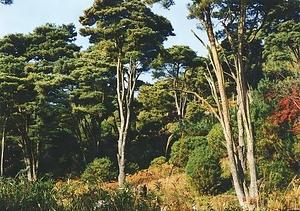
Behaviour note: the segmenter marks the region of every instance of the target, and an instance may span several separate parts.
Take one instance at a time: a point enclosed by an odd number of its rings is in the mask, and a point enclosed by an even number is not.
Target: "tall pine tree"
[[[149,70],[149,65],[159,52],[162,44],[172,33],[173,29],[169,21],[164,18],[153,13],[143,2],[136,0],[131,1],[115,0],[111,1],[105,0],[95,0],[94,4],[84,12],[84,16],[80,17],[80,23],[86,27],[80,30],[81,34],[85,36],[90,36],[90,43],[98,43],[109,52],[109,56],[114,64],[116,69],[116,92],[119,112],[118,143],[118,153],[117,155],[119,170],[118,180],[119,186],[123,186],[125,178],[125,147],[130,126],[133,99],[135,91],[137,87],[137,80],[142,73]]]

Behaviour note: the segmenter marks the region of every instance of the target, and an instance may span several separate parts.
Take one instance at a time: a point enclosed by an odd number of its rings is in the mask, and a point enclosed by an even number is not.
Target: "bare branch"
[[[173,91],[180,91],[185,93],[192,94],[195,96],[200,100],[204,102],[210,109],[217,119],[220,121],[220,117],[215,110],[212,105],[208,102],[202,97],[197,93],[193,91],[191,91],[178,89]]]
[[[201,38],[192,30],[191,31],[193,34],[200,42],[208,51],[209,53],[210,51],[209,45],[208,47]]]

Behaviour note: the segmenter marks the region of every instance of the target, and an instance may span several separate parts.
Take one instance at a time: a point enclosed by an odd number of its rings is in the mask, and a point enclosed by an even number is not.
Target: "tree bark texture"
[[[250,110],[249,93],[247,89],[244,73],[243,53],[244,37],[244,27],[246,16],[246,1],[242,0],[240,8],[240,18],[238,22],[238,30],[237,47],[235,69],[232,73],[236,82],[237,104],[238,141],[234,140],[232,131],[229,106],[229,102],[226,95],[225,82],[222,66],[218,52],[218,48],[212,25],[211,8],[202,8],[203,12],[201,17],[198,17],[205,29],[209,40],[210,59],[213,66],[213,72],[216,78],[216,83],[212,76],[207,77],[209,82],[214,99],[218,109],[217,117],[222,126],[226,142],[226,145],[232,178],[237,197],[241,207],[249,210],[253,209],[253,202],[255,202],[258,196],[256,168],[254,153],[254,143],[253,132],[250,119]],[[229,32],[225,30],[229,41],[232,47],[233,45],[233,40]],[[249,174],[250,184],[246,185],[245,175]]]
[[[246,0],[241,0],[240,18],[238,28],[238,60],[237,64],[236,73],[237,94],[240,101],[238,105],[238,110],[240,110],[242,115],[243,123],[243,127],[246,133],[247,153],[247,158],[249,170],[250,178],[249,193],[249,197],[246,199],[248,206],[252,207],[251,203],[257,200],[258,195],[257,178],[256,167],[254,153],[254,140],[251,122],[250,115],[250,110],[249,97],[250,93],[247,89],[244,72],[243,52],[244,36],[244,28],[246,16]]]
[[[117,92],[118,106],[119,112],[120,124],[118,128],[119,132],[118,145],[118,153],[117,157],[119,170],[118,183],[119,187],[122,187],[125,181],[125,149],[127,138],[127,136],[130,124],[131,113],[135,87],[136,87],[136,83],[138,76],[136,72],[136,65],[134,60],[130,59],[129,66],[125,77],[125,72],[122,66],[122,62],[121,61],[122,57],[122,53],[120,52],[118,57],[117,70]]]
[[[219,59],[218,52],[215,40],[211,19],[211,15],[209,9],[204,11],[206,17],[205,26],[210,45],[211,53],[211,58],[213,65],[213,70],[215,75],[217,79],[218,90],[219,96],[215,96],[216,103],[219,104],[218,100],[220,99],[220,105],[219,112],[220,122],[222,126],[226,142],[226,146],[230,167],[233,183],[237,196],[239,202],[242,207],[245,207],[245,203],[244,200],[245,196],[242,185],[240,182],[240,177],[238,171],[238,166],[236,160],[235,152],[234,147],[234,142],[232,133],[232,129],[230,123],[230,119],[229,102],[226,93],[225,87],[224,76],[222,67],[221,63]]]

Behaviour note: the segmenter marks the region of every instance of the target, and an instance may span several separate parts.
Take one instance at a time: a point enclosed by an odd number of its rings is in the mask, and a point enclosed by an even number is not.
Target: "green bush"
[[[125,169],[126,173],[131,174],[133,174],[139,171],[140,168],[138,164],[136,163],[130,162],[126,162],[125,167]]]
[[[212,194],[216,193],[221,182],[221,173],[222,171],[219,163],[220,159],[213,149],[207,145],[203,145],[196,148],[192,153],[188,161],[187,165],[185,169],[188,181],[192,188],[201,194]]]
[[[82,181],[87,182],[91,184],[97,184],[105,182],[109,182],[116,179],[117,173],[114,167],[113,162],[108,159],[110,158],[105,157],[103,158],[96,158],[93,162],[88,165],[86,169],[81,176]]]
[[[34,210],[32,211],[39,210],[62,210],[62,207],[58,205],[55,199],[53,187],[54,184],[52,180],[46,181],[41,181],[41,180],[33,182],[28,181],[25,177],[23,178],[14,179],[8,178],[0,178],[0,210]]]
[[[133,211],[137,210],[146,211],[150,210],[153,211],[159,211],[160,209],[160,198],[156,196],[154,192],[148,190],[146,194],[145,195],[141,195],[135,191],[130,184],[125,184],[125,186],[121,189],[114,190],[114,191],[109,194],[110,195],[110,199],[105,203],[110,206],[110,209],[107,208],[106,210],[120,210]]]
[[[176,141],[171,148],[170,161],[170,163],[176,166],[181,167],[185,167],[188,161],[189,157],[193,150],[204,143],[206,143],[207,142],[204,136],[191,136],[193,137],[188,136],[183,139]]]
[[[151,167],[160,166],[165,163],[166,163],[166,157],[162,156],[155,158],[151,161],[150,166]]]
[[[226,143],[223,131],[222,126],[220,123],[216,123],[209,132],[207,136],[206,136],[208,143],[215,151],[217,153],[222,157],[226,157],[227,156]]]
[[[259,175],[263,178],[263,182],[261,188],[265,189],[263,191],[267,193],[271,192],[277,189],[277,190],[281,190],[287,187],[290,182],[292,179],[296,174],[284,161],[279,160],[271,161],[258,164],[258,171]]]

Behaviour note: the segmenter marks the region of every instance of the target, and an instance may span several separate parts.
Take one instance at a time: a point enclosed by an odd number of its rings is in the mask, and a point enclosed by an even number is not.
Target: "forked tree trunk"
[[[28,181],[36,181],[37,179],[37,162],[35,150],[34,148],[35,148],[31,140],[26,140],[22,142],[25,143],[24,150],[24,160],[25,166],[27,173],[27,177]]]
[[[28,138],[29,126],[28,122],[28,117],[26,117],[24,121],[24,126],[20,126],[16,121],[16,127],[20,135],[20,143],[22,150],[24,158],[23,159],[25,167],[25,170],[21,170],[20,172],[27,173],[27,177],[29,181],[33,181],[37,180],[38,161],[38,157],[39,145],[34,143],[34,141],[33,141]]]
[[[226,95],[225,84],[222,66],[219,58],[212,25],[211,19],[211,15],[209,9],[205,11],[206,19],[206,30],[210,45],[212,61],[214,68],[214,72],[217,79],[218,90],[220,99],[219,116],[220,114],[220,122],[222,126],[224,135],[226,142],[226,146],[230,167],[233,183],[237,196],[238,200],[242,207],[245,207],[245,203],[244,200],[245,196],[242,185],[240,182],[240,177],[238,171],[238,166],[236,162],[235,152],[234,147],[234,142],[232,133],[232,129],[230,123],[230,118],[229,103],[228,99]],[[218,105],[218,96],[215,96],[216,102]]]
[[[121,61],[122,57],[122,53],[120,52],[118,57],[117,70],[117,95],[119,114],[120,121],[120,125],[118,128],[119,135],[118,142],[118,152],[117,157],[119,170],[118,179],[118,183],[119,187],[123,187],[125,180],[125,149],[127,138],[127,134],[129,129],[130,123],[131,113],[135,87],[136,87],[136,83],[138,76],[136,73],[136,69],[134,61],[130,60],[129,69],[125,77],[124,72]]]
[[[243,72],[243,56],[242,52],[243,44],[243,30],[245,18],[245,2],[242,0],[241,11],[241,17],[239,25],[238,52],[237,59],[236,74],[238,110],[237,120],[238,122],[239,135],[238,141],[236,146],[232,133],[232,129],[230,123],[230,119],[229,102],[226,94],[224,78],[222,66],[219,57],[212,25],[210,10],[204,10],[205,16],[205,20],[203,23],[205,27],[210,45],[210,51],[213,68],[217,81],[217,87],[211,82],[211,86],[215,101],[218,105],[219,119],[222,126],[226,142],[226,145],[232,178],[237,197],[241,207],[249,209],[253,208],[252,202],[258,195],[257,181],[254,154],[254,143],[250,118],[249,105]],[[246,159],[247,157],[249,171],[250,184],[248,187],[245,180],[246,168]],[[246,135],[246,145],[244,138],[244,130]]]
[[[182,92],[184,91],[176,91],[177,87],[173,89],[175,90],[174,92],[174,96],[175,104],[177,112],[178,119],[180,124],[183,124],[184,122],[184,118],[185,112],[184,112],[185,110],[187,99],[186,93]]]
[[[258,194],[258,190],[255,159],[254,154],[254,143],[253,130],[251,125],[250,112],[250,96],[245,82],[243,56],[244,34],[244,29],[246,17],[246,0],[240,0],[240,13],[238,23],[238,37],[235,43],[232,38],[230,32],[226,27],[225,19],[223,23],[225,27],[224,29],[233,52],[236,52],[234,56],[235,64],[232,72],[232,76],[235,80],[236,84],[237,100],[237,112],[238,134],[238,141],[234,140],[230,123],[230,118],[229,103],[226,94],[222,65],[217,51],[223,47],[216,45],[217,41],[213,30],[211,12],[213,3],[209,2],[205,4],[201,1],[197,3],[199,7],[199,11],[195,10],[196,17],[202,24],[206,31],[210,46],[208,48],[211,61],[213,68],[214,77],[211,76],[207,77],[211,90],[212,95],[217,106],[217,111],[209,105],[215,115],[222,125],[223,131],[225,137],[229,163],[234,187],[239,203],[243,209],[251,210],[255,208],[255,203],[257,200]],[[248,186],[246,179],[246,173],[251,183]],[[202,40],[196,35],[200,42],[206,46]],[[226,64],[227,62],[230,68],[231,66],[225,58]],[[214,80],[216,77],[216,83]]]
[[[120,51],[118,58],[117,69],[117,85],[116,83],[118,105],[119,111],[120,125],[118,128],[119,135],[118,140],[118,151],[117,158],[119,170],[118,179],[118,183],[119,187],[122,187],[124,183],[125,179],[125,149],[126,139],[125,122],[124,105],[125,89],[123,83],[124,85],[124,74],[122,70],[122,65],[121,61],[122,55]]]

